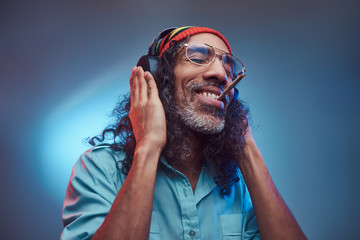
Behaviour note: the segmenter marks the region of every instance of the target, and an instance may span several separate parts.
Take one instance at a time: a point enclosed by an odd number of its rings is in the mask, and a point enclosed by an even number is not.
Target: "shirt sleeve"
[[[64,228],[62,233],[60,239],[65,240],[91,239],[92,237],[103,222],[109,211],[120,187],[113,179],[119,171],[116,169],[117,159],[109,148],[105,149],[90,149],[82,154],[74,166],[72,172],[65,196],[62,216]]]

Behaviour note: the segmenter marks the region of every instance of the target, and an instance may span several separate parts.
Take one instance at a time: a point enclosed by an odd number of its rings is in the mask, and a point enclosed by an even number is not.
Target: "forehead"
[[[212,46],[228,53],[229,53],[229,50],[224,42],[218,37],[217,36],[210,33],[200,33],[190,37],[188,42],[194,41],[206,43]]]

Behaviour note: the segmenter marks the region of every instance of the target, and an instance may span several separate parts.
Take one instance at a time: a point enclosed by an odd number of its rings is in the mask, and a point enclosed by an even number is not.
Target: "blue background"
[[[224,34],[231,44],[234,54],[242,59],[248,69],[247,76],[238,86],[241,96],[251,108],[253,134],[277,187],[304,231],[310,239],[355,239],[358,231],[360,210],[359,143],[360,97],[359,92],[360,22],[358,1],[323,0],[287,1],[231,1],[227,0],[161,1],[81,1],[14,1],[1,1],[0,14],[0,80],[0,183],[1,189],[0,206],[1,218],[0,231],[3,239],[58,239],[62,229],[61,215],[62,203],[72,166],[80,154],[89,147],[83,140],[98,133],[113,120],[108,117],[120,95],[129,91],[128,78],[139,57],[145,53],[152,40],[161,29],[171,26],[197,25],[215,28]]]

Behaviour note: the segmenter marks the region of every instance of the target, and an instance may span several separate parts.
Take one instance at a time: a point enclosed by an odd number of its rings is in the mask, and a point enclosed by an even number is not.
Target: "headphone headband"
[[[176,29],[176,27],[173,27],[165,29],[158,34],[157,37],[155,37],[152,43],[149,48],[148,55],[151,56],[157,56],[156,53],[156,49],[158,45],[158,42],[164,38],[167,35],[171,32]]]

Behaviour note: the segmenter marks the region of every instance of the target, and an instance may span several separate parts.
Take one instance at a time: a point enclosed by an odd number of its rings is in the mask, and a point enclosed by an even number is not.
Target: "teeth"
[[[206,92],[202,92],[201,95],[202,95],[216,99],[218,98],[218,95],[217,95],[213,93]]]

